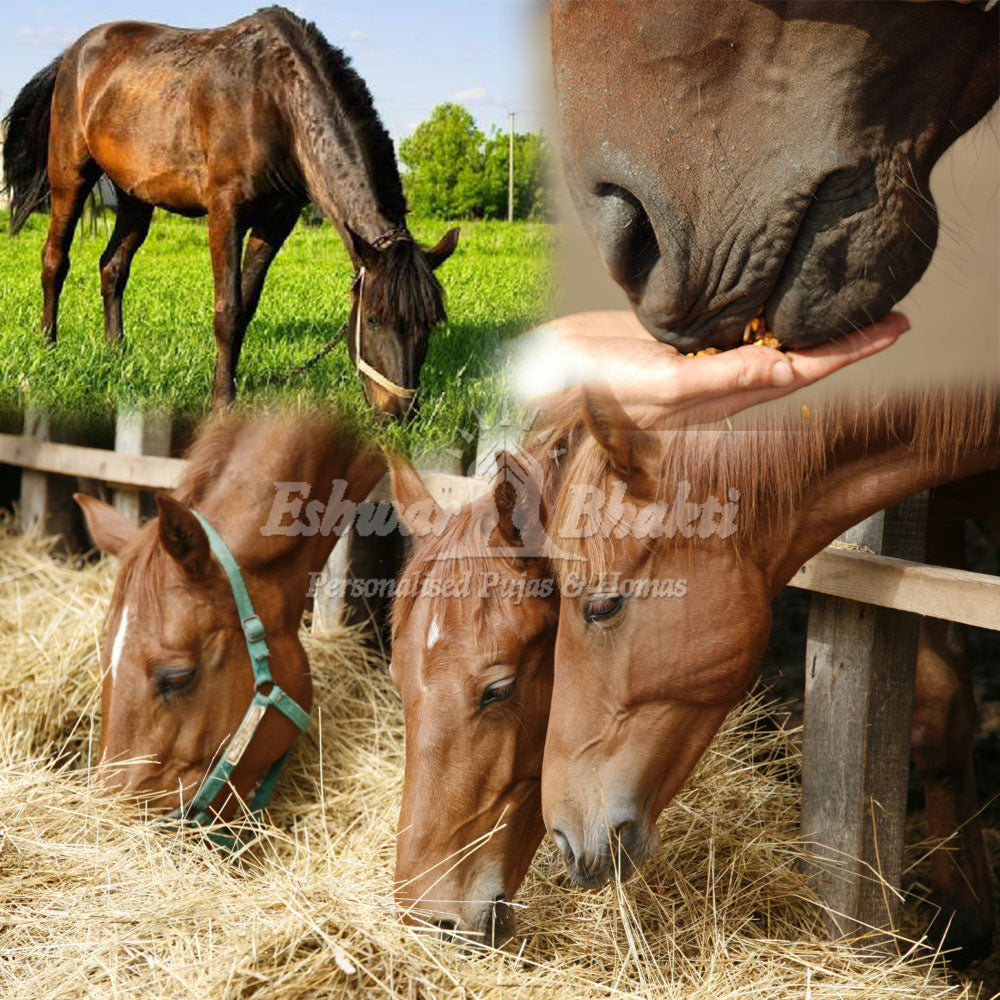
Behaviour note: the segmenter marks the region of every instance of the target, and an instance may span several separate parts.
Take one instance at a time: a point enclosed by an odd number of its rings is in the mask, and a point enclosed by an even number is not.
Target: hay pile
[[[196,835],[159,831],[129,817],[127,806],[94,795],[90,782],[98,729],[98,639],[115,568],[107,562],[77,570],[53,562],[39,542],[25,543],[0,523],[0,996],[14,998],[271,998],[389,996],[404,998],[535,997],[569,1000],[582,997],[731,998],[757,997],[826,1000],[976,996],[921,960],[866,962],[820,940],[818,917],[796,872],[797,786],[786,779],[797,766],[786,734],[759,728],[761,707],[752,699],[730,719],[691,783],[662,819],[664,846],[641,879],[596,893],[570,888],[552,847],[544,845],[518,899],[520,933],[511,952],[478,957],[397,922],[392,903],[394,832],[402,776],[403,732],[399,702],[385,675],[371,669],[351,634],[305,638],[317,685],[317,720],[279,786],[264,841],[235,862],[204,845]]]

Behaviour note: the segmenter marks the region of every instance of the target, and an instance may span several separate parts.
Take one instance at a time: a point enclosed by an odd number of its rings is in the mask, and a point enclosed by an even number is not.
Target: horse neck
[[[293,151],[310,197],[328,219],[336,225],[347,247],[352,247],[344,227],[349,227],[370,242],[389,230],[405,226],[405,207],[382,204],[374,171],[383,170],[398,174],[395,159],[381,156],[343,109],[336,106],[342,99],[338,96],[326,96],[305,78],[302,83],[307,98],[297,105],[297,114],[288,115],[293,138]]]
[[[357,506],[368,494],[383,471],[374,456],[361,453],[334,437],[303,441],[299,449],[289,448],[287,440],[276,439],[269,450],[267,438],[244,447],[234,441],[233,453],[219,474],[205,490],[196,507],[225,540],[254,590],[266,590],[273,605],[281,608],[282,616],[296,626],[303,611],[311,576],[321,570],[340,536],[336,531],[307,530],[306,505],[318,501],[325,506],[332,497]]]
[[[913,419],[893,420],[894,407],[887,408],[886,419],[870,427],[869,433],[845,434],[831,447],[824,467],[809,477],[801,496],[788,517],[761,538],[762,564],[766,567],[774,593],[788,582],[803,563],[818,553],[845,530],[872,515],[926,489],[1000,466],[1000,407],[995,393],[985,401],[970,394],[969,402],[956,407],[941,397]],[[929,433],[930,428],[942,426],[941,418],[952,421],[952,429],[942,440]],[[844,411],[845,423],[865,420],[859,412]],[[964,412],[968,435],[964,440],[955,434],[955,427],[961,425]]]

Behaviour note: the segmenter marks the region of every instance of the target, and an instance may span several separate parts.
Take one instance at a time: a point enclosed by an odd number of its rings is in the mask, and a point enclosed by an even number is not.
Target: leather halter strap
[[[354,284],[358,289],[358,298],[355,327],[355,363],[356,369],[389,393],[406,400],[411,400],[416,395],[417,389],[404,387],[392,381],[364,360],[361,353],[361,327],[366,269],[363,265],[355,275]],[[387,230],[374,239],[371,245],[377,249],[398,241],[411,238],[405,227],[397,226]]]
[[[198,825],[211,825],[216,821],[210,811],[211,804],[228,781],[260,726],[268,708],[272,707],[284,714],[302,733],[307,730],[311,721],[308,713],[275,683],[271,674],[264,626],[255,611],[237,562],[223,539],[207,520],[196,511],[192,511],[206,532],[212,551],[227,576],[236,605],[254,676],[254,695],[241,723],[212,769],[203,780],[194,797],[169,814],[168,820],[183,820]],[[290,754],[290,749],[267,770],[248,806],[249,813],[259,812],[267,805]],[[233,839],[219,834],[211,834],[213,840],[232,849],[239,845]]]

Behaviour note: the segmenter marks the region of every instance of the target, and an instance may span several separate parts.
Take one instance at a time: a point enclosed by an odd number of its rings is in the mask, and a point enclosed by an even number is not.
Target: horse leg
[[[234,402],[237,346],[242,311],[240,269],[240,253],[243,231],[234,204],[217,201],[209,211],[208,227],[214,284],[214,328],[217,350],[213,395],[213,409],[221,409]]]
[[[43,296],[43,304],[41,328],[43,334],[52,346],[57,340],[58,301],[70,264],[70,253],[75,228],[84,208],[87,196],[96,179],[90,172],[82,170],[74,173],[65,180],[53,179],[51,186],[51,205],[49,229],[42,251],[41,281]]]
[[[234,365],[238,365],[242,344],[248,327],[256,312],[267,273],[271,263],[294,227],[300,212],[300,206],[296,203],[279,205],[266,219],[253,226],[248,237],[242,265],[241,299],[242,303],[241,321],[235,344]]]
[[[117,208],[115,225],[109,242],[100,259],[101,288],[104,308],[105,335],[108,343],[120,342],[123,335],[122,299],[129,276],[132,259],[147,235],[153,210],[152,206],[130,196],[120,188],[116,188]]]
[[[928,618],[920,626],[911,746],[915,764],[923,782],[930,837],[943,843],[931,853],[931,888],[939,910],[930,927],[930,935],[948,948],[959,948],[952,960],[955,965],[966,964],[990,952],[993,924],[990,874],[977,815],[977,803],[971,743],[977,714],[967,656],[965,629],[961,625]],[[963,522],[931,523],[928,533],[928,561],[950,564],[959,561],[958,553],[963,544]]]

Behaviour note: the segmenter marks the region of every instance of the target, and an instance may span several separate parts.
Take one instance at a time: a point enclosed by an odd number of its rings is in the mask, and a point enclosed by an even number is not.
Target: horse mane
[[[353,127],[371,174],[373,186],[381,211],[392,221],[401,225],[407,213],[407,205],[398,170],[393,143],[376,110],[367,84],[351,65],[350,59],[342,50],[331,45],[315,24],[279,5],[258,9],[257,14],[285,24],[294,30],[338,104]]]
[[[403,328],[409,331],[428,331],[446,319],[443,290],[425,254],[413,240],[404,238],[394,241],[382,252],[379,271],[379,280],[365,285],[364,292],[365,312],[371,314],[379,323]]]
[[[730,489],[739,490],[738,531],[730,537],[734,545],[754,544],[801,503],[809,487],[837,466],[838,451],[864,451],[878,443],[908,447],[917,466],[927,467],[934,456],[951,455],[956,472],[960,453],[994,446],[1000,460],[1000,388],[994,385],[935,388],[915,387],[902,391],[874,391],[815,404],[812,410],[795,405],[755,407],[716,424],[663,430],[653,416],[639,422],[639,429],[649,432],[656,442],[651,473],[657,484],[656,502],[672,503],[678,483],[691,483],[690,501],[700,503],[712,496],[725,504]],[[552,531],[562,552],[584,560],[593,578],[605,571],[613,524],[610,520],[588,538],[574,537],[569,491],[575,486],[601,484],[612,470],[607,454],[589,433],[574,452],[559,491]],[[691,545],[679,532],[673,539],[661,538],[656,544]]]
[[[342,475],[349,476],[367,458],[360,437],[346,421],[337,414],[310,409],[292,408],[264,415],[242,412],[220,414],[209,418],[199,429],[185,456],[187,464],[181,481],[170,495],[185,507],[196,507],[202,503],[227,466],[238,438],[252,429],[265,434],[271,429],[285,430],[285,441],[292,437],[305,444],[311,441],[335,441],[345,456]],[[120,566],[105,622],[113,622],[120,611],[127,593],[134,596],[146,611],[158,608],[158,597],[167,582],[166,570],[171,561],[160,544],[156,519],[146,524],[119,555]],[[284,449],[295,475],[301,476],[293,449]],[[159,622],[158,616],[150,615],[149,622]]]

